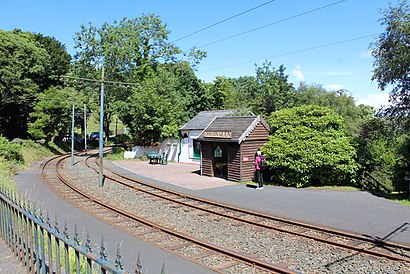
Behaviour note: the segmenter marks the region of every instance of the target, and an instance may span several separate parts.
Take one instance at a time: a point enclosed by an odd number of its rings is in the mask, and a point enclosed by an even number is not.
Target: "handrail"
[[[366,182],[372,186],[379,192],[381,192],[381,189],[387,194],[391,193],[391,190],[389,189],[378,181],[378,180],[373,177],[369,172],[365,172],[362,177]],[[372,180],[371,182],[366,178],[370,178]]]
[[[37,209],[27,200],[18,194],[14,193],[2,186],[0,189],[0,235],[11,248],[22,264],[27,270],[27,272],[38,273],[73,273],[71,272],[80,273],[80,266],[81,262],[85,262],[86,266],[86,273],[92,273],[96,269],[102,273],[112,273],[125,274],[130,272],[124,270],[118,246],[115,260],[108,260],[106,255],[103,240],[101,241],[100,250],[98,255],[92,251],[88,233],[84,244],[80,243],[76,226],[73,239],[68,233],[66,223],[63,232],[59,230],[57,220],[53,226],[48,215],[45,221],[42,211]],[[134,274],[142,274],[140,260],[138,255],[137,263]],[[70,256],[72,251],[75,256],[75,267],[69,265],[73,260]],[[39,216],[36,214],[39,210]]]

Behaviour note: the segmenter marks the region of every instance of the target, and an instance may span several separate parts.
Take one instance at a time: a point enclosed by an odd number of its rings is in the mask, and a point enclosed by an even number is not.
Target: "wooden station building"
[[[201,168],[200,166],[201,175],[221,177],[231,181],[252,181],[254,174],[254,160],[256,151],[268,140],[269,132],[269,128],[266,122],[259,116],[228,116],[224,117],[215,117],[212,121],[203,131],[197,139],[201,145]]]

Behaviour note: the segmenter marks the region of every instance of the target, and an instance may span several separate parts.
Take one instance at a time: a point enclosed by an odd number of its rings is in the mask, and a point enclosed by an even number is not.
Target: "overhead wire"
[[[69,79],[78,80],[93,82],[99,82],[103,81],[105,83],[114,84],[131,85],[140,85],[140,83],[132,82],[127,82],[115,81],[105,80],[89,78],[78,77],[68,76],[66,76],[64,75],[60,77]]]
[[[252,8],[239,13],[222,20],[210,25],[198,30],[179,38],[169,43],[174,43],[181,40],[186,38],[203,31],[211,28],[218,25],[223,23],[232,19],[240,16],[254,10],[273,2],[277,0],[271,0]]]
[[[317,8],[300,13],[271,23],[252,29],[233,35],[224,38],[205,44],[198,47],[196,48],[202,48],[230,39],[259,30],[270,26],[302,16],[311,13],[330,7],[341,3],[346,1],[348,0],[339,0],[341,1],[334,2]]]
[[[292,51],[271,56],[263,58],[260,58],[249,61],[244,62],[230,65],[213,69],[206,70],[200,72],[202,73],[219,70],[223,69],[242,65],[256,62],[261,60],[265,60],[284,56],[302,52],[309,51],[322,48],[336,45],[350,42],[367,38],[372,37],[378,35],[380,35],[380,33],[376,33],[376,34],[367,35],[353,38],[345,40],[329,43],[312,47]]]

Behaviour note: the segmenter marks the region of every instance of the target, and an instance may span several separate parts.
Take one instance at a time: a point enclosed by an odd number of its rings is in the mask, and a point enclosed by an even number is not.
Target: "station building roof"
[[[184,126],[180,128],[180,132],[181,131],[204,130],[215,118],[216,117],[223,117],[229,115],[233,113],[233,110],[211,110],[207,111],[202,111],[197,114],[197,115],[187,122]]]
[[[211,122],[203,131],[198,138],[199,141],[226,142],[242,143],[251,132],[260,124],[269,132],[269,127],[261,116],[225,116],[223,117],[215,117]]]

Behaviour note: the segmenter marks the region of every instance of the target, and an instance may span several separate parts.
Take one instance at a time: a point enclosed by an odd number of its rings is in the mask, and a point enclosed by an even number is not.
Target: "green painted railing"
[[[108,260],[106,254],[103,239],[101,240],[100,249],[97,255],[92,250],[88,232],[84,242],[80,243],[76,225],[73,238],[69,235],[66,222],[61,233],[56,217],[52,225],[48,215],[45,217],[40,209],[36,208],[29,200],[24,197],[14,193],[5,188],[0,188],[0,236],[6,243],[28,272],[35,273],[131,273],[123,269],[119,246],[114,260]],[[142,267],[138,256],[135,268],[133,273],[142,274]]]

